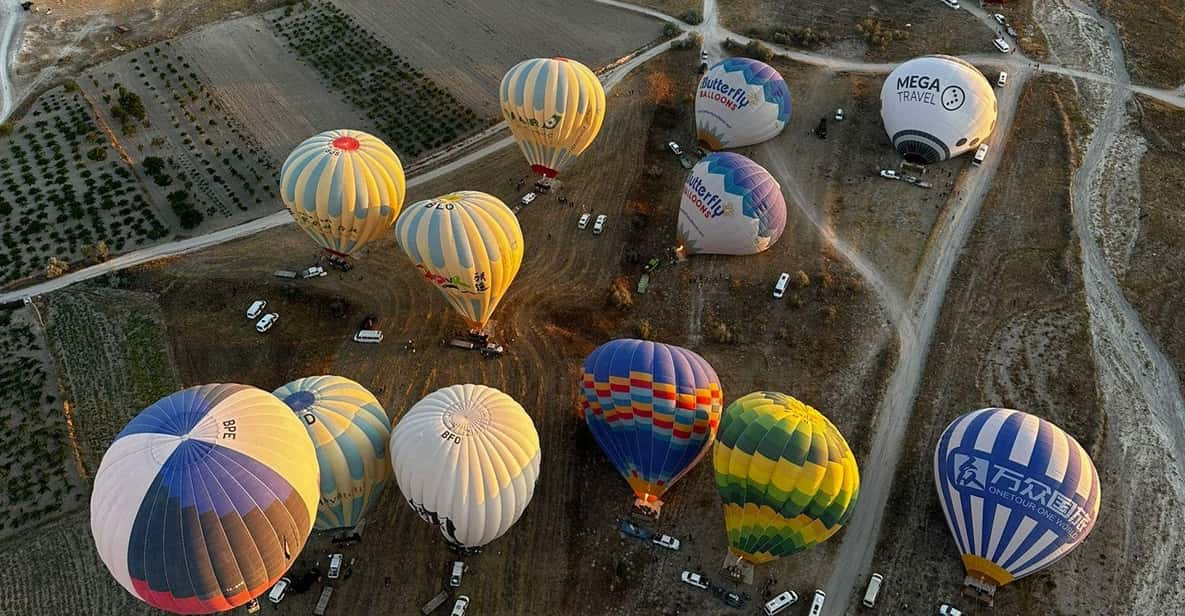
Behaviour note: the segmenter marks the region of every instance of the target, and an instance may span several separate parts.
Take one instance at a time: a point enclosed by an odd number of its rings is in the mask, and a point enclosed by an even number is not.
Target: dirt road
[[[0,122],[5,122],[15,105],[15,95],[13,86],[10,79],[9,66],[14,46],[18,37],[16,35],[23,21],[23,13],[17,2],[6,2],[0,5]]]
[[[833,614],[846,614],[848,600],[858,582],[864,579],[869,569],[880,532],[882,518],[902,451],[906,428],[913,408],[934,331],[945,297],[951,274],[973,227],[988,189],[1001,161],[998,153],[1004,150],[1004,138],[1009,134],[1019,96],[1031,72],[1022,68],[1016,73],[1013,87],[1003,91],[999,101],[999,112],[993,145],[998,155],[989,157],[979,169],[970,171],[958,194],[947,206],[945,215],[932,239],[916,283],[907,303],[907,315],[898,322],[899,355],[898,360],[878,409],[876,429],[870,454],[862,463],[860,505],[841,536],[842,545],[826,589],[829,599],[825,612]]]

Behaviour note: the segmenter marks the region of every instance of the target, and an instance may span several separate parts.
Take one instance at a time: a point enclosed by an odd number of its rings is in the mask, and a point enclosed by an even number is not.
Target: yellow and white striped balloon
[[[523,236],[517,217],[500,199],[486,193],[474,191],[460,191],[412,204],[396,223],[396,239],[422,276],[440,290],[455,310],[463,316],[471,329],[482,330],[519,270],[523,255]]]
[[[606,104],[604,89],[595,74],[581,63],[565,58],[535,58],[521,62],[510,69],[503,78],[500,88],[500,97],[503,114],[514,136],[533,171],[552,178],[591,145],[603,123]]]
[[[323,248],[338,255],[349,256],[370,242],[385,235],[395,221],[403,205],[405,181],[402,165],[393,150],[378,138],[365,132],[353,130],[330,130],[307,139],[295,148],[282,166],[280,182],[281,198],[297,224]]]

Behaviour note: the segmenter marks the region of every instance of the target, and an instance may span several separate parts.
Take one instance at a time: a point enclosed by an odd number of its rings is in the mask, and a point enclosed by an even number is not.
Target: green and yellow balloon
[[[776,392],[754,392],[734,401],[723,412],[713,454],[716,482],[723,503],[725,522],[731,553],[741,560],[753,564],[762,564],[809,549],[834,535],[850,518],[859,494],[859,472],[856,461],[844,438],[832,423],[815,409],[787,395]]]

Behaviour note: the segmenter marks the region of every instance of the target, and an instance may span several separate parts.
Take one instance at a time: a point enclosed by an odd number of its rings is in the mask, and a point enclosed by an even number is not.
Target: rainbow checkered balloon
[[[751,564],[761,564],[806,550],[834,535],[850,518],[859,494],[859,472],[856,461],[844,438],[832,423],[815,409],[787,395],[776,392],[754,392],[734,401],[723,413],[713,456],[717,486],[724,508],[725,522],[731,553]]]

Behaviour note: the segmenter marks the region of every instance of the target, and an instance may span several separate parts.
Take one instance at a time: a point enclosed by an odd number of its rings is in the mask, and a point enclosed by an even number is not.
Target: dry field
[[[337,2],[339,7],[370,30],[378,38],[438,83],[446,86],[463,103],[484,117],[502,117],[497,101],[497,89],[505,72],[519,61],[533,57],[563,56],[578,60],[595,69],[661,36],[663,22],[627,11],[590,2],[573,2],[569,0],[511,0],[488,2],[480,0],[417,1],[401,2],[398,10],[392,10],[389,0],[350,0]]]
[[[991,52],[992,32],[966,11],[953,11],[937,0],[876,0],[838,3],[831,0],[733,0],[719,3],[720,18],[724,26],[731,30],[796,47],[812,48],[828,54],[877,61],[903,60],[920,55],[936,53],[956,54]],[[867,19],[875,20],[882,35],[888,34],[883,44],[871,43],[872,39],[856,29]],[[788,38],[781,40],[778,31]],[[815,43],[804,42],[815,38]]]
[[[687,21],[686,17],[688,13],[693,11],[702,18],[703,0],[629,0],[631,4],[634,4],[658,10],[668,15]]]
[[[274,159],[283,160],[295,145],[310,136],[326,129],[345,127],[373,131],[372,122],[319,79],[317,72],[294,58],[293,54],[262,17],[252,16],[222,22],[199,30],[177,40],[175,44],[185,56],[204,59],[197,66],[198,73],[230,111]]]
[[[881,596],[884,603],[925,613],[941,601],[954,600],[972,614],[1086,614],[1123,593],[1122,570],[1107,567],[1108,560],[1123,553],[1115,534],[1123,531],[1120,516],[1104,514],[1088,541],[1058,565],[1000,590],[994,611],[972,607],[958,596],[964,572],[934,493],[932,449],[944,427],[960,414],[988,406],[1003,406],[1033,412],[1067,429],[1091,454],[1104,476],[1103,493],[1122,491],[1123,480],[1108,464],[1104,410],[1097,396],[1076,236],[1071,221],[1069,187],[1074,147],[1063,105],[1074,104],[1061,96],[1068,84],[1048,77],[1032,81],[1023,94],[1001,168],[968,244],[954,272],[909,428],[910,439],[896,477],[873,567],[890,580]]]
[[[1163,88],[1174,89],[1185,86],[1185,5],[1178,0],[1101,0],[1101,9],[1104,15],[1115,23],[1122,38],[1128,67],[1134,81]]]
[[[463,589],[481,613],[730,613],[718,600],[675,583],[680,570],[695,567],[715,577],[725,548],[722,520],[709,465],[703,464],[674,490],[658,527],[686,540],[681,553],[659,553],[645,544],[620,539],[611,524],[629,508],[628,488],[606,461],[577,416],[577,376],[583,356],[608,339],[634,335],[641,322],[649,322],[657,339],[697,349],[715,366],[730,397],[763,387],[788,391],[821,408],[847,435],[858,456],[865,455],[874,406],[895,347],[873,296],[805,223],[796,222],[780,243],[764,255],[743,259],[700,256],[659,270],[647,295],[634,295],[631,310],[609,306],[609,289],[617,276],[635,283],[643,260],[673,244],[678,192],[686,174],[662,147],[667,140],[691,141],[690,105],[697,61],[693,51],[671,52],[631,76],[611,95],[609,116],[597,144],[564,176],[562,187],[519,212],[528,249],[520,276],[496,316],[496,337],[508,344],[508,356],[493,361],[439,344],[462,325],[436,293],[421,282],[390,240],[372,247],[353,271],[310,281],[278,281],[269,272],[305,263],[313,255],[312,242],[290,227],[121,275],[124,287],[157,295],[180,382],[188,384],[232,380],[271,389],[295,377],[327,372],[347,375],[369,385],[395,418],[432,389],[458,382],[483,382],[507,391],[529,409],[542,436],[544,472],[533,502],[515,529],[469,562]],[[410,613],[439,589],[448,555],[434,530],[421,522],[391,488],[370,518],[365,542],[346,551],[359,562],[352,577],[339,583],[330,613],[363,613],[369,606],[384,605],[393,613]],[[508,149],[478,165],[413,190],[410,201],[461,188],[483,189],[512,202],[526,167],[516,149]],[[766,578],[800,590],[823,584],[837,541],[808,554],[763,568],[751,593],[757,601]],[[265,335],[256,334],[241,314],[247,303],[262,296],[282,315],[278,325]],[[359,318],[377,312],[388,340],[379,346],[352,344],[348,339]],[[769,297],[770,284],[782,270],[806,272],[811,282],[779,303]],[[602,237],[574,228],[581,210],[610,215]],[[281,613],[305,613],[316,599],[316,590],[286,599]],[[118,588],[94,592],[83,610],[119,603]],[[328,541],[319,537],[303,555],[307,562],[326,559]],[[414,339],[418,353],[402,351],[402,340]],[[79,576],[92,584],[102,570]],[[720,323],[734,339],[722,343]]]

